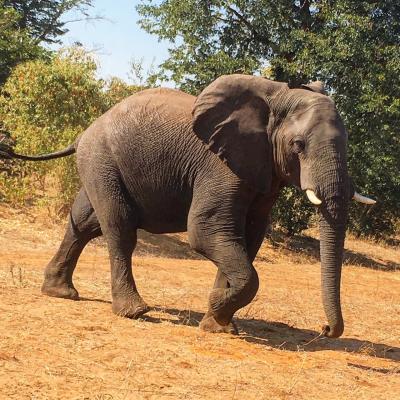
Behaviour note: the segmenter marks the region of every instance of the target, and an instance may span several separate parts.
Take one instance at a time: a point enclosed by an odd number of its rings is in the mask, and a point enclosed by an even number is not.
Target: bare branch
[[[309,12],[309,8],[310,4],[309,5],[309,0],[305,0],[301,3],[300,7],[300,11],[304,9],[308,9],[308,13]]]
[[[278,50],[277,46],[273,43],[271,41],[268,37],[261,35],[247,19],[240,13],[236,10],[230,6],[229,5],[225,7],[230,11],[238,18],[238,22],[239,22],[245,25],[253,35],[254,38],[259,40],[263,43],[268,45],[273,51],[277,51]]]
[[[61,7],[58,12],[54,14],[54,15],[51,20],[51,23],[48,24],[48,28],[46,29],[36,38],[35,43],[36,44],[38,44],[46,39],[46,36],[51,32],[52,26],[54,26],[58,20],[64,12],[64,11]]]
[[[309,0],[303,0],[301,3],[299,10],[300,17],[301,21],[301,25],[303,30],[307,31],[310,29],[311,23],[311,19],[310,4]]]
[[[96,16],[92,17],[86,17],[74,19],[64,21],[62,22],[66,25],[72,23],[81,22],[86,21],[84,22],[95,21],[104,21],[113,22],[113,21],[109,19],[102,16]]]
[[[233,8],[231,6],[227,6],[227,9],[233,13],[239,20],[241,22],[252,32],[254,36],[260,36],[259,34],[248,20],[241,14]]]

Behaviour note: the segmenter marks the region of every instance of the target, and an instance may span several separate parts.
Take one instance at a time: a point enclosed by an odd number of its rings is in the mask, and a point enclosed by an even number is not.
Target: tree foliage
[[[399,132],[400,108],[400,3],[391,0],[375,1],[337,0],[286,0],[280,1],[258,0],[211,1],[207,0],[142,0],[138,7],[142,27],[149,32],[171,42],[170,56],[162,65],[165,77],[171,77],[182,89],[197,94],[203,87],[222,74],[235,72],[260,73],[267,69],[270,76],[277,80],[299,83],[317,79],[324,81],[333,97],[350,133],[349,148],[349,165],[351,174],[359,191],[367,193],[378,200],[377,206],[368,209],[362,206],[351,207],[351,228],[360,234],[380,235],[393,232],[396,222],[400,217],[400,164],[399,160],[400,148]],[[304,207],[297,205],[297,212],[304,213]]]
[[[272,220],[275,226],[286,231],[288,236],[292,236],[308,228],[311,219],[315,213],[314,207],[303,196],[299,194],[300,190],[290,187],[285,187],[281,190],[279,199],[273,209],[272,216]]]
[[[22,30],[18,28],[19,15],[13,8],[5,8],[3,5],[3,0],[0,0],[0,85],[5,81],[12,68],[20,62],[39,57],[45,53],[39,46],[35,46],[29,34],[26,30]]]
[[[66,33],[65,22],[60,19],[66,12],[72,9],[77,9],[86,16],[86,8],[91,4],[91,0],[30,0],[26,1],[18,0],[0,0],[0,86],[4,83],[13,68],[20,63],[29,60],[48,57],[51,53],[39,45],[42,43],[52,43],[58,41],[59,36]]]
[[[65,26],[66,22],[61,19],[64,14],[72,9],[76,9],[85,16],[87,16],[87,9],[91,4],[93,0],[3,0],[3,6],[6,8],[11,8],[18,12],[19,17],[18,22],[18,29],[27,31],[37,44],[42,42],[53,43],[59,41],[59,37],[67,32]]]
[[[108,81],[104,83],[105,97],[106,104],[107,108],[109,108],[126,98],[139,91],[143,89],[143,87],[138,85],[132,85],[117,77],[111,77]]]

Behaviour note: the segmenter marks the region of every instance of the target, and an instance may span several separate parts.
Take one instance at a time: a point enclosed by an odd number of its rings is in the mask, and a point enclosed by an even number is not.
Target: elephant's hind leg
[[[92,206],[83,188],[82,187],[75,200],[70,213],[67,228],[62,242],[57,252],[47,266],[45,270],[44,282],[42,286],[42,293],[48,296],[79,300],[79,295],[72,282],[72,276],[79,257],[86,244],[92,239],[101,235],[101,231],[99,222]]]
[[[95,178],[87,189],[100,223],[101,229],[108,245],[111,268],[112,309],[115,314],[129,318],[138,318],[150,309],[139,294],[135,282],[132,271],[132,255],[136,245],[137,239],[137,232],[138,218],[134,203],[130,198],[118,177],[114,175],[114,171],[107,171],[103,173],[108,177],[107,183]]]
[[[139,294],[135,282],[132,271],[132,255],[137,242],[137,237],[136,228],[125,226],[119,221],[119,228],[118,232],[108,232],[107,239],[110,254],[111,270],[112,306],[113,313],[124,317],[136,319],[147,312],[149,308]]]

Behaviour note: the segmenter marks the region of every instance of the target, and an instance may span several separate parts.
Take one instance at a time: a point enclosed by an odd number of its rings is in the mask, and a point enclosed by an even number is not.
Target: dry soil
[[[325,321],[320,298],[318,242],[312,232],[307,236],[264,244],[255,263],[262,283],[255,301],[236,315],[240,336],[202,333],[197,326],[207,308],[207,298],[216,271],[212,264],[193,253],[186,244],[184,235],[156,236],[142,233],[137,254],[134,258],[134,273],[141,295],[155,309],[142,319],[134,321],[112,315],[110,301],[110,281],[107,251],[101,241],[89,245],[80,259],[75,275],[75,284],[83,300],[77,302],[42,296],[40,292],[43,269],[56,250],[63,232],[63,223],[55,224],[48,218],[6,208],[0,208],[0,399],[88,399],[92,400],[155,399],[363,399],[400,399],[400,254],[395,242],[390,246],[348,238],[342,288],[342,302],[346,328],[343,338],[332,340],[319,337],[320,327]]]

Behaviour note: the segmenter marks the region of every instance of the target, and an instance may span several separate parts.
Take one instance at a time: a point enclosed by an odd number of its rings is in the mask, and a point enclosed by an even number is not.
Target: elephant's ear
[[[312,91],[318,93],[322,94],[327,95],[327,92],[323,82],[319,81],[315,81],[307,84],[303,84],[302,83],[301,88]]]
[[[205,88],[196,100],[193,111],[193,129],[195,133],[207,146],[213,152],[240,178],[259,191],[266,192],[270,188],[272,173],[272,153],[267,132],[267,128],[270,110],[265,100],[267,94],[264,86],[269,84],[264,78],[242,75],[230,75],[221,77]]]

